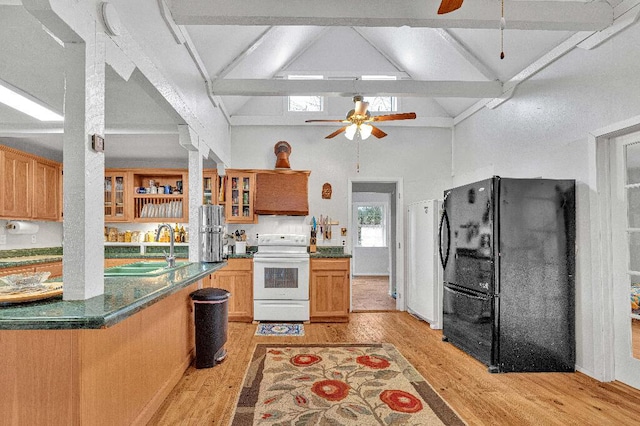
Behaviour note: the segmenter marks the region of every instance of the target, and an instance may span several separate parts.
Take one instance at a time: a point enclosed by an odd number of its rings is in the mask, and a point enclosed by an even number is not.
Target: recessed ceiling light
[[[8,106],[33,117],[41,121],[56,122],[64,121],[64,117],[54,112],[43,105],[33,97],[19,89],[1,80],[0,81],[0,102]]]

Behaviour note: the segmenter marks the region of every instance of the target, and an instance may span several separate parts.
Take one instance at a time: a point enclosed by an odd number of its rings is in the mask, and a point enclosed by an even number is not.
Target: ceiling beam
[[[356,94],[369,95],[415,97],[442,97],[491,98],[500,96],[503,91],[502,83],[493,81],[428,81],[406,80],[381,81],[363,80],[287,80],[283,79],[271,80],[245,79],[217,79],[212,82],[211,88],[213,93],[218,96],[277,96],[300,95],[351,96]]]
[[[446,41],[469,63],[481,73],[489,80],[499,80],[499,78],[495,71],[493,70],[476,56],[472,53],[470,49],[449,31],[445,29],[436,29],[435,31]]]
[[[318,118],[312,115],[308,116],[232,116],[231,121],[233,126],[314,126],[339,127],[339,123],[304,123],[305,118]],[[425,127],[452,128],[454,124],[453,118],[447,117],[417,117],[416,119],[410,120],[392,121],[384,122],[383,126],[398,127]]]
[[[445,15],[436,15],[440,0],[405,0],[401,2],[384,0],[301,0],[284,2],[280,0],[243,0],[240,8],[237,0],[167,0],[175,22],[182,25],[268,25],[272,26],[293,25],[384,27],[473,28],[494,29],[498,27],[500,12],[500,3],[496,1],[467,0],[459,10]],[[589,30],[596,31],[605,28],[613,22],[613,8],[604,0],[588,2],[562,1],[508,1],[504,2],[507,29],[577,31]]]

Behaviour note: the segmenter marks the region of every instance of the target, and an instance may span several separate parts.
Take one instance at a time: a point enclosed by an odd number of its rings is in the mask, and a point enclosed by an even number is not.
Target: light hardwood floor
[[[386,342],[394,344],[399,350],[431,384],[434,388],[469,425],[638,425],[640,391],[617,382],[601,383],[581,373],[524,373],[490,374],[484,366],[450,344],[441,341],[442,333],[404,312],[352,313],[349,323],[314,323],[305,325],[305,337],[274,337],[254,336],[256,324],[230,323],[227,344],[228,358],[215,368],[198,370],[191,366],[152,419],[149,425],[227,425],[231,418],[242,381],[256,343],[275,343]]]
[[[388,276],[360,276],[351,278],[351,285],[352,309],[354,312],[371,311],[391,311],[396,310],[396,300],[391,297],[388,290],[389,284],[389,280]]]

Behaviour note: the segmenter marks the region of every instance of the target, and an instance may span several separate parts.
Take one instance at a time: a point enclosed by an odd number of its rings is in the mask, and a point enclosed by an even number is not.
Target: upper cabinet
[[[176,222],[188,222],[188,186],[187,182],[188,172],[182,169],[106,169],[105,176],[104,199],[105,203],[105,222],[161,222],[165,221]]]
[[[128,210],[128,198],[125,194],[130,185],[129,182],[129,173],[122,171],[105,171],[104,192],[104,217],[106,222],[125,221],[129,220]]]
[[[205,169],[203,172],[203,204],[219,204],[219,179],[217,169]]]
[[[238,170],[227,170],[226,177],[227,178],[225,219],[227,223],[257,223],[257,216],[254,211],[255,187],[255,172]]]
[[[4,146],[0,146],[0,176],[2,180],[0,184],[0,217],[7,219],[26,219],[56,221],[61,220],[61,164],[33,155],[29,154]]]
[[[58,164],[48,163],[36,160],[34,162],[34,186],[33,209],[33,217],[38,219],[56,221],[61,219],[61,198],[62,191],[61,173],[61,168]]]

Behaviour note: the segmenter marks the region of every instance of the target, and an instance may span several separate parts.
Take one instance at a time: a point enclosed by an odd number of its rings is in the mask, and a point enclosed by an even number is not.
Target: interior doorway
[[[404,309],[404,278],[402,246],[403,226],[402,215],[398,215],[402,189],[402,179],[375,180],[371,179],[350,179],[349,184],[349,202],[350,210],[349,221],[350,237],[348,241],[350,251],[352,255],[351,270],[351,311],[380,311]]]

